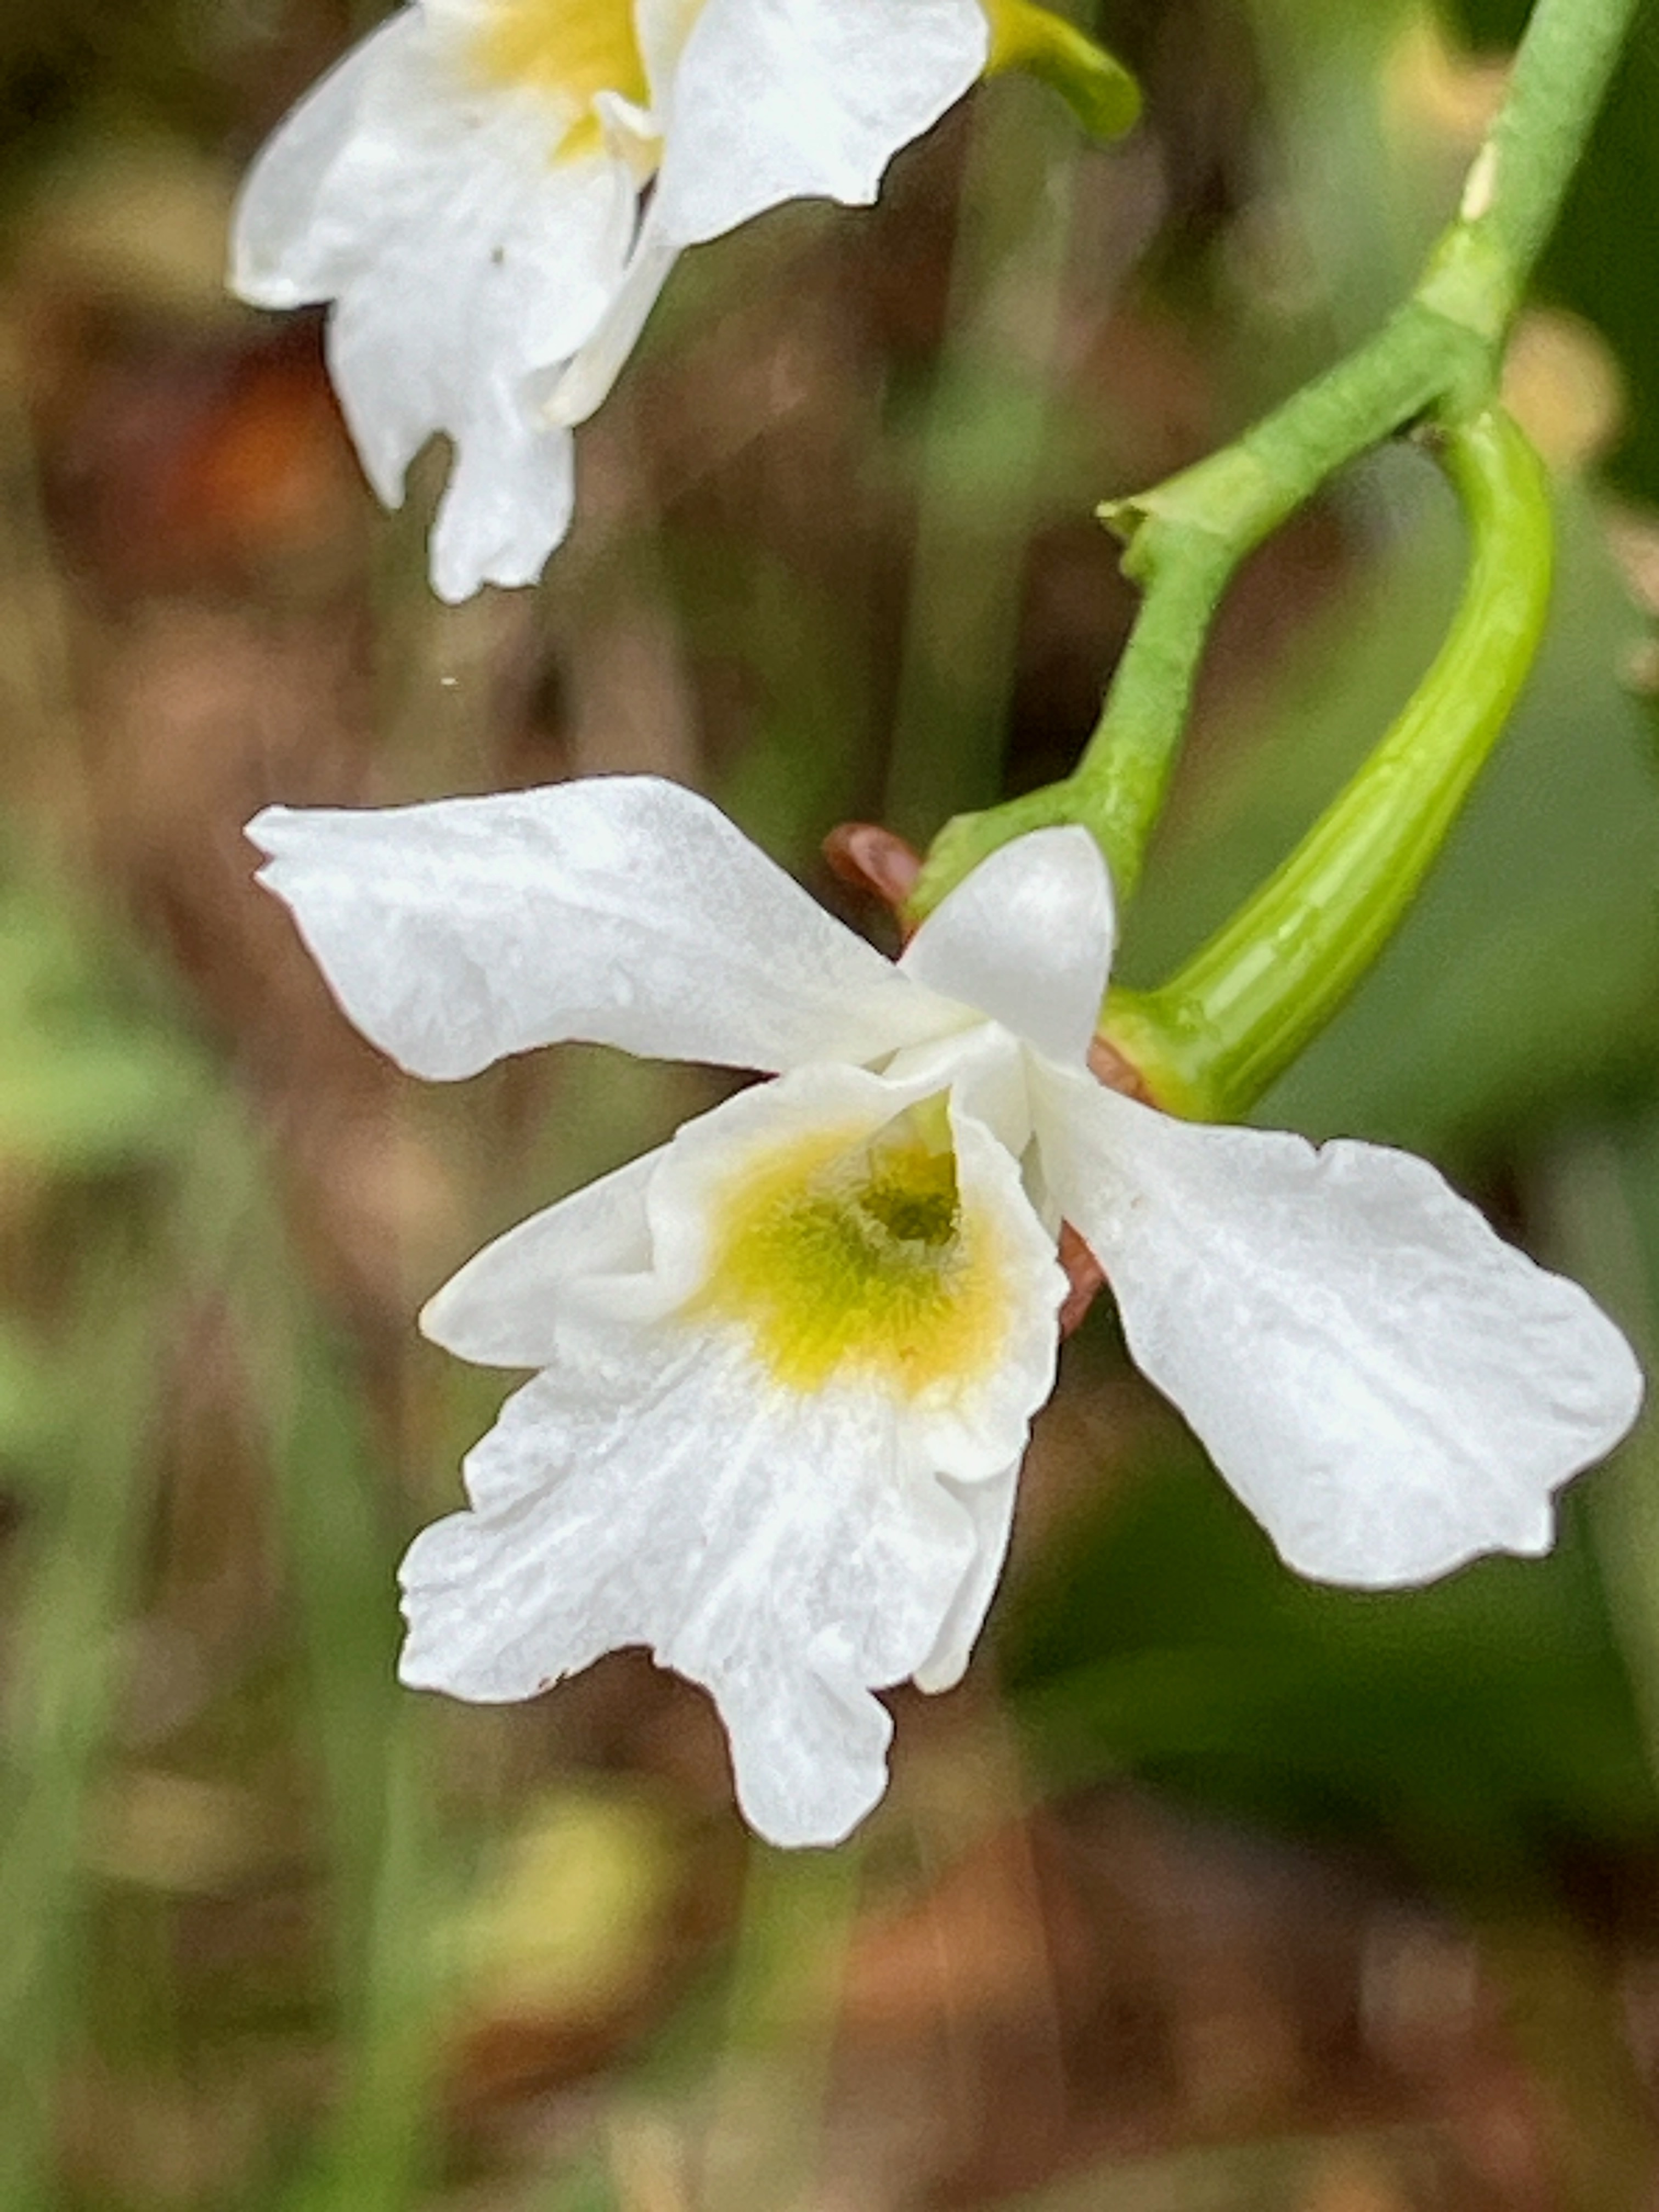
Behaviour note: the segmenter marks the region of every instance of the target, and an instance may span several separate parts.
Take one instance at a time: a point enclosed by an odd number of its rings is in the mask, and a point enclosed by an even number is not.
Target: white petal
[[[1638,1410],[1642,1379],[1628,1344],[1584,1292],[1504,1244],[1427,1164],[1401,1152],[1347,1141],[1315,1149],[1294,1136],[1184,1125],[1073,1076],[1043,1076],[1038,1133],[1052,1187],[1108,1273],[1136,1363],[1176,1404],[1291,1566],[1319,1579],[1369,1588],[1423,1582],[1492,1550],[1540,1553],[1553,1540],[1552,1492],[1618,1442]]]
[[[420,36],[419,11],[409,7],[392,15],[345,55],[294,108],[264,146],[241,185],[232,220],[230,286],[245,301],[275,309],[329,299],[361,261],[355,226],[321,211],[330,171],[353,134],[364,88],[398,45]]]
[[[753,1826],[776,1844],[830,1844],[846,1835],[882,1794],[889,1722],[869,1692],[908,1676],[927,1659],[975,1551],[969,1513],[912,1456],[890,1405],[866,1393],[769,1391],[731,1342],[687,1328],[631,1331],[526,1385],[467,1462],[469,1486],[491,1510],[453,1516],[417,1537],[403,1568],[410,1632],[400,1670],[405,1682],[485,1701],[528,1697],[613,1647],[645,1643],[667,1665],[711,1689],[729,1731],[739,1799]]]
[[[419,1321],[427,1337],[461,1358],[489,1366],[533,1367],[552,1363],[558,1352],[559,1326],[576,1287],[587,1277],[640,1273],[650,1264],[650,1244],[645,1206],[645,1188],[664,1154],[658,1150],[592,1183],[507,1231],[478,1252],[427,1303]]]
[[[635,186],[628,162],[606,152],[554,159],[571,119],[564,103],[532,88],[480,86],[471,56],[476,10],[451,22],[411,7],[365,43],[294,112],[253,168],[238,217],[234,273],[242,290],[270,305],[332,297],[327,357],[343,412],[372,484],[387,505],[399,503],[408,463],[432,434],[447,432],[459,448],[456,470],[434,541],[434,582],[444,597],[463,598],[482,581],[531,581],[568,526],[571,500],[569,445],[538,413],[549,383],[601,323],[625,269],[636,222]]]
[[[653,111],[665,117],[671,101],[674,78],[685,42],[707,0],[634,0],[634,18],[636,40],[644,64]]]
[[[678,257],[679,247],[665,237],[659,223],[648,214],[641,229],[628,269],[596,331],[557,380],[544,410],[546,421],[574,426],[588,419],[607,397],[641,334]]]
[[[247,832],[270,860],[259,879],[288,902],[340,1004],[367,1036],[417,1075],[461,1078],[507,1054],[564,1038],[611,1043],[635,1052],[773,1070],[820,1058],[863,1060],[963,1024],[969,1017],[913,982],[821,909],[711,805],[684,788],[649,776],[586,779],[531,791],[386,810],[264,810]]]
[[[1115,917],[1110,878],[1097,845],[1086,830],[1068,825],[1037,830],[1002,847],[982,861],[922,924],[901,957],[903,971],[939,992],[975,1006],[1057,1060],[1082,1060],[1095,1031],[1113,954]]]
[[[530,426],[539,381],[576,353],[601,319],[622,277],[634,227],[634,190],[624,169],[603,157],[556,163],[546,159],[544,131],[532,100],[501,95],[460,112],[435,100],[359,134],[330,180],[342,227],[349,213],[356,225],[356,266],[339,279],[328,343],[331,372],[368,474],[384,501],[397,504],[408,462],[432,434],[445,430],[464,446],[477,425],[515,407]]]
[[[601,128],[608,151],[626,168],[637,191],[642,192],[655,179],[662,139],[653,112],[618,91],[603,90],[592,94],[592,111]]]
[[[516,587],[538,581],[551,552],[568,533],[574,507],[574,447],[571,434],[533,418],[524,400],[498,392],[481,394],[458,441],[452,473],[435,515],[430,544],[431,581],[438,597],[453,605],[468,599],[484,583]]]
[[[1069,1285],[1055,1255],[1054,1240],[1032,1209],[1024,1188],[1018,1164],[984,1127],[952,1100],[952,1120],[961,1204],[997,1221],[1008,1310],[1007,1330],[992,1384],[951,1407],[948,1426],[942,1413],[930,1424],[928,1441],[936,1464],[952,1476],[1000,1482],[1010,1462],[1017,1466],[1029,1440],[1030,1420],[1054,1392],[1059,1346],[1058,1314]]]
[[[918,1688],[929,1694],[947,1690],[961,1680],[1001,1574],[1008,1547],[1019,1470],[1016,1464],[998,1478],[960,1486],[943,1478],[946,1488],[959,1499],[974,1523],[975,1547],[973,1558],[941,1626],[933,1650],[913,1675]]]
[[[883,1065],[883,1074],[890,1080],[915,1086],[919,1096],[949,1089],[955,1108],[987,1127],[1004,1151],[1022,1162],[1028,1197],[1030,1187],[1032,1123],[1028,1079],[1029,1054],[1018,1039],[1000,1024],[986,1019],[957,1032],[901,1049]]]
[[[783,201],[822,195],[851,204],[872,201],[893,154],[930,127],[981,73],[988,50],[988,25],[977,0],[708,0],[683,46],[672,89],[667,138],[655,204],[665,230],[683,245],[707,240]]]

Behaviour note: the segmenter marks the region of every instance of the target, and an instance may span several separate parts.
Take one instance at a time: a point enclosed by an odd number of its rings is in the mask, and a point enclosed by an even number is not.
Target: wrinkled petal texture
[[[915,1103],[919,1088],[848,1068],[813,1066],[741,1094],[684,1129],[672,1146],[510,1231],[471,1263],[428,1309],[428,1332],[472,1357],[534,1352],[556,1363],[519,1394],[465,1465],[471,1510],[418,1537],[404,1568],[410,1635],[400,1671],[407,1682],[484,1701],[527,1697],[617,1646],[637,1643],[714,1693],[728,1730],[741,1803],[757,1830],[783,1844],[836,1841],[866,1813],[884,1789],[890,1723],[871,1692],[910,1675],[940,1688],[961,1674],[1000,1570],[1029,1419],[1052,1385],[1061,1272],[1020,1190],[1016,1164],[969,1115],[954,1117],[957,1174],[963,1215],[993,1223],[1007,1304],[1006,1330],[987,1369],[911,1398],[853,1365],[809,1389],[781,1380],[738,1318],[707,1312],[696,1296],[712,1236],[702,1218],[738,1170],[828,1125],[855,1148]]]
[[[1114,901],[1106,865],[1091,834],[1079,827],[1039,830],[1002,847],[981,862],[922,924],[898,963],[905,973],[940,993],[973,1005],[1053,1059],[1080,1062],[1085,1055],[1099,1017],[1114,948]]]
[[[233,283],[246,298],[273,307],[332,299],[327,346],[331,372],[364,468],[383,501],[398,504],[408,463],[433,434],[453,438],[458,459],[434,538],[434,586],[449,600],[465,597],[483,581],[532,581],[569,525],[573,478],[568,434],[539,421],[536,406],[550,375],[577,352],[603,319],[626,265],[635,226],[636,197],[628,165],[606,153],[554,161],[568,121],[555,101],[533,88],[478,86],[464,52],[470,11],[449,9],[441,27],[411,6],[375,31],[299,105],[257,161],[244,186],[234,228]]]
[[[270,859],[259,878],[288,903],[336,997],[361,1030],[414,1073],[442,1080],[468,1076],[502,1056],[562,1039],[611,1043],[633,1052],[773,1071],[819,1058],[863,1060],[963,1024],[970,1017],[908,978],[823,911],[710,804],[680,787],[648,776],[589,779],[520,793],[386,810],[265,810],[249,826],[248,836]]]
[[[799,197],[825,197],[850,204],[873,202],[888,161],[964,93],[983,69],[990,44],[988,21],[976,0],[706,0],[681,49],[669,97],[666,142],[655,208],[665,231],[683,246],[708,240],[781,203]]]
[[[598,1336],[522,1389],[466,1463],[470,1489],[489,1510],[449,1517],[418,1536],[403,1568],[410,1632],[400,1670],[405,1682],[487,1702],[526,1698],[617,1646],[638,1644],[714,1694],[730,1736],[739,1798],[750,1824],[777,1844],[834,1843],[850,1830],[882,1794],[890,1723],[869,1691],[902,1679],[927,1659],[976,1552],[975,1531],[963,1506],[912,1458],[891,1403],[872,1393],[764,1391],[740,1348],[694,1334],[623,1331],[608,1346]]]
[[[1291,1566],[1316,1579],[1367,1588],[1421,1583],[1492,1550],[1538,1554],[1552,1541],[1554,1489],[1611,1449],[1636,1418],[1642,1377],[1626,1340],[1582,1290],[1509,1248],[1430,1165],[1405,1153],[1350,1141],[1315,1148],[1295,1136],[1186,1125],[1077,1079],[1054,1076],[1038,1114],[1044,1166],[1058,1199],[1107,1272],[1133,1358],[1183,1414]]]

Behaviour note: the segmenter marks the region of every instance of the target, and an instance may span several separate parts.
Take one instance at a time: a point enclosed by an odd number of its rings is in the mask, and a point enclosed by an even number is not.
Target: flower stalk
[[[1404,916],[1505,722],[1534,656],[1549,605],[1553,544],[1547,486],[1540,463],[1514,421],[1496,408],[1436,440],[1437,453],[1460,495],[1470,534],[1471,556],[1462,601],[1439,654],[1396,723],[1300,844],[1262,887],[1170,981],[1152,993],[1112,992],[1103,1025],[1164,1103],[1200,1120],[1230,1120],[1244,1113],[1330,1018],[1382,949]]]
[[[1073,822],[1090,829],[1109,859],[1121,898],[1132,891],[1178,754],[1209,627],[1241,561],[1343,467],[1396,434],[1427,425],[1463,501],[1472,532],[1470,580],[1448,641],[1404,715],[1303,847],[1188,968],[1159,991],[1112,1000],[1103,1028],[1174,1111],[1239,1113],[1334,1012],[1401,919],[1508,713],[1540,635],[1549,567],[1547,507],[1538,470],[1518,432],[1492,407],[1509,329],[1579,160],[1639,0],[1538,0],[1516,57],[1505,102],[1471,167],[1457,216],[1436,246],[1413,292],[1378,332],[1224,448],[1143,494],[1105,505],[1101,517],[1124,540],[1123,569],[1143,590],[1138,617],[1079,766],[1063,781],[983,812],[954,817],[934,841],[908,905],[912,920],[924,916],[993,849],[1034,828]]]

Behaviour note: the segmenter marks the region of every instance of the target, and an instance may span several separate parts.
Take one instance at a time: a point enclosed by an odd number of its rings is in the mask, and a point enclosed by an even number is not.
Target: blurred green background
[[[1376,323],[1452,206],[1523,11],[1513,0],[1121,0],[1098,22],[1147,83],[1146,126],[1103,153],[1035,86],[996,82],[899,160],[873,212],[792,207],[686,258],[621,389],[582,437],[580,521],[544,589],[441,609],[422,576],[435,454],[394,519],[363,490],[320,370],[316,318],[263,319],[222,294],[222,233],[236,174],[283,108],[373,16],[339,0],[19,0],[0,39],[0,2212],[1577,2212],[1659,2203],[1659,1455],[1650,1433],[1574,1490],[1548,1563],[1488,1562],[1422,1594],[1355,1597],[1295,1583],[1123,1357],[1103,1301],[1073,1346],[1029,1466],[1011,1571],[967,1684],[937,1702],[901,1692],[891,1796],[848,1850],[786,1856],[744,1838],[707,1701],[632,1652],[522,1710],[454,1709],[396,1690],[393,1565],[501,1393],[415,1335],[418,1301],[490,1232],[646,1146],[715,1093],[708,1078],[571,1049],[437,1092],[402,1079],[348,1030],[250,866],[239,825],[264,802],[386,802],[629,767],[692,781],[829,897],[817,842],[849,813],[927,836],[950,811],[1058,773],[1083,739],[1132,604],[1091,507],[1205,452]],[[1659,1345],[1659,966],[1653,698],[1659,687],[1659,23],[1645,16],[1511,360],[1510,397],[1556,471],[1564,552],[1552,637],[1511,732],[1413,921],[1345,1016],[1263,1105],[1264,1120],[1423,1148],[1537,1255],[1585,1279],[1650,1353]],[[1153,980],[1268,868],[1383,726],[1431,656],[1458,575],[1456,520],[1431,469],[1405,452],[1358,468],[1253,559],[1218,623],[1181,787],[1127,927],[1130,979]]]

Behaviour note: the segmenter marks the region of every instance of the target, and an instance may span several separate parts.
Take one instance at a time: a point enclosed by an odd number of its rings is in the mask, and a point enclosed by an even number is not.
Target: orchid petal
[[[551,552],[567,536],[574,508],[574,445],[570,434],[532,422],[522,403],[497,393],[497,405],[475,407],[458,445],[450,478],[438,505],[430,538],[430,575],[434,593],[449,605],[462,603],[486,583],[514,587],[538,580]]]
[[[679,247],[664,234],[659,223],[647,215],[625,272],[599,325],[557,380],[544,409],[548,421],[575,426],[587,420],[607,397],[639,337],[678,258]]]
[[[708,239],[785,200],[819,195],[852,204],[872,202],[891,156],[931,126],[983,70],[990,45],[988,20],[974,0],[708,0],[684,41],[675,75],[656,207],[665,231],[684,246]]]
[[[410,1632],[404,1680],[487,1701],[525,1697],[620,1644],[638,1643],[714,1692],[727,1725],[744,1809],[758,1830],[780,1843],[832,1842],[881,1794],[890,1724],[869,1692],[911,1674],[936,1687],[959,1674],[996,1583],[1030,1417],[1051,1389],[1062,1275],[1006,1150],[953,1098],[949,1104],[953,1187],[949,1246],[939,1258],[945,1304],[930,1338],[922,1304],[905,1303],[906,1352],[860,1320],[837,1337],[836,1315],[860,1316],[857,1262],[819,1209],[848,1189],[903,1205],[906,1148],[945,1124],[914,1114],[940,1097],[932,1076],[904,1082],[833,1063],[804,1067],[742,1093],[687,1126],[666,1148],[499,1238],[441,1291],[425,1317],[428,1331],[471,1357],[553,1359],[465,1462],[471,1508],[420,1536],[404,1568]],[[803,1306],[777,1334],[769,1280],[756,1308],[740,1265],[731,1296],[731,1237],[753,1189],[779,1187],[784,1213],[766,1212],[769,1255],[795,1218],[809,1240],[793,1247]],[[793,1364],[829,1314],[834,1351],[824,1371],[805,1380]],[[983,1036],[963,1060],[982,1077]],[[869,1149],[891,1129],[896,1150]]]
[[[830,1844],[845,1836],[882,1794],[890,1724],[870,1692],[905,1678],[927,1659],[975,1553],[968,1511],[913,1460],[891,1405],[870,1393],[769,1391],[736,1345],[690,1328],[619,1332],[603,1352],[597,1339],[517,1393],[466,1466],[476,1494],[514,1501],[442,1521],[417,1537],[402,1569],[410,1632],[399,1672],[406,1683],[483,1702],[527,1698],[615,1647],[637,1643],[714,1693],[728,1730],[739,1799],[752,1826],[779,1844]]]
[[[708,0],[634,0],[634,21],[635,35],[650,90],[652,111],[660,118],[665,118],[671,104],[674,77],[685,42]]]
[[[637,1053],[774,1070],[821,1058],[864,1060],[963,1024],[968,1016],[906,977],[821,909],[712,805],[686,789],[652,777],[613,777],[388,810],[264,810],[247,832],[269,860],[259,878],[287,902],[341,1006],[368,1036],[413,1073],[442,1080],[464,1077],[507,1054],[563,1038],[611,1043]]]
[[[1107,866],[1092,836],[1079,826],[1042,829],[1003,846],[985,859],[921,926],[900,959],[902,970],[931,988],[976,1006],[1055,1060],[1077,1061],[1085,1057],[1099,1016],[1113,953],[1114,903]]]
[[[557,1357],[560,1324],[584,1279],[641,1272],[649,1265],[650,1246],[645,1202],[646,1188],[664,1154],[659,1150],[638,1158],[526,1219],[485,1246],[428,1300],[419,1318],[422,1333],[450,1352],[477,1364],[510,1367],[538,1367]]]
[[[536,380],[574,355],[601,321],[624,269],[634,228],[634,195],[625,172],[603,157],[556,165],[546,159],[544,128],[533,100],[498,98],[477,105],[470,130],[437,102],[437,114],[414,103],[395,126],[362,131],[335,171],[338,198],[358,226],[356,267],[340,279],[328,340],[330,371],[369,479],[386,504],[398,505],[407,465],[429,436],[442,429],[464,445],[480,416],[516,406],[530,425]]]
[[[230,286],[251,304],[285,309],[331,298],[344,279],[362,265],[358,225],[349,216],[343,224],[329,187],[332,167],[350,141],[366,88],[402,46],[422,35],[419,13],[411,7],[398,11],[346,53],[290,112],[261,150],[241,184],[232,219]]]
[[[1017,1463],[997,1477],[970,1484],[957,1484],[943,1477],[944,1486],[960,1501],[974,1522],[975,1553],[939,1632],[933,1650],[913,1674],[917,1688],[934,1694],[954,1687],[964,1673],[1001,1574],[1010,1539],[1019,1469]]]
[[[439,24],[430,11],[409,9],[363,43],[280,129],[249,176],[235,224],[234,277],[247,296],[274,306],[332,297],[327,344],[330,371],[367,474],[383,502],[399,504],[408,464],[433,434],[448,433],[459,454],[434,543],[434,583],[445,599],[463,599],[484,581],[532,581],[569,525],[573,464],[567,438],[539,417],[537,396],[601,323],[626,267],[637,219],[634,181],[627,164],[605,152],[553,159],[572,119],[562,103],[532,87],[477,88],[464,43],[476,24]]]
[[[1042,1076],[1038,1137],[1052,1188],[1107,1273],[1133,1358],[1182,1412],[1290,1565],[1317,1579],[1367,1588],[1423,1582],[1491,1550],[1540,1553],[1553,1540],[1552,1492],[1618,1442],[1636,1418],[1643,1382],[1627,1342],[1583,1291],[1509,1248],[1429,1164],[1397,1151],[1341,1140],[1316,1150],[1296,1136],[1184,1124],[1059,1070]]]

